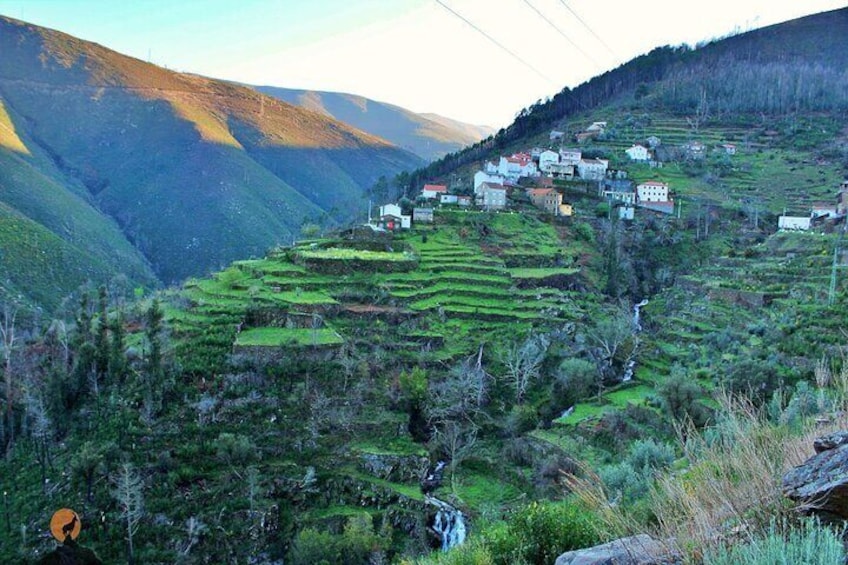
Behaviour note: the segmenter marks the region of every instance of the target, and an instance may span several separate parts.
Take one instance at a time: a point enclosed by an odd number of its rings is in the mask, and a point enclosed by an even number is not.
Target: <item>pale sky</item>
[[[465,122],[498,127],[507,126],[522,108],[578,84],[658,46],[697,42],[845,6],[845,0],[653,0],[646,2],[619,0],[0,0],[0,14],[59,30],[167,68],[253,84],[354,93],[419,112],[432,112]]]

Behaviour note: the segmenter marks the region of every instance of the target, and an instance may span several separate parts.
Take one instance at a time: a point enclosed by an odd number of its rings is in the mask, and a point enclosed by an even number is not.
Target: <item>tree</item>
[[[428,423],[440,423],[451,420],[459,420],[471,423],[480,415],[487,401],[491,378],[482,366],[482,359],[483,347],[481,346],[477,355],[473,355],[452,369],[445,379],[435,382],[431,381],[427,406]]]
[[[521,342],[513,342],[503,350],[500,357],[506,368],[507,372],[504,377],[515,390],[517,404],[523,404],[526,392],[533,380],[537,379],[549,345],[548,339],[544,336],[531,336]]]
[[[113,490],[112,494],[118,504],[121,519],[125,525],[127,538],[128,558],[130,565],[134,564],[134,553],[133,538],[145,513],[142,494],[143,482],[139,475],[130,463],[124,463],[113,480]]]
[[[616,376],[616,365],[620,368],[627,364],[635,346],[635,336],[632,318],[626,310],[622,308],[598,320],[593,327],[587,330],[586,334],[589,344],[594,346],[590,353],[594,359],[601,379],[599,383],[599,393],[604,379],[609,379]]]
[[[105,285],[101,285],[98,290],[98,315],[95,321],[94,340],[95,352],[95,356],[94,360],[95,364],[94,391],[98,395],[98,379],[104,379],[108,371],[109,359],[109,348],[108,331],[109,327],[108,312],[108,298]]]
[[[4,437],[7,455],[14,443],[15,434],[14,425],[14,406],[15,400],[14,379],[12,367],[13,352],[17,345],[16,320],[18,309],[17,304],[3,303],[2,319],[0,319],[0,352],[2,352],[5,389],[5,437]]]
[[[159,300],[154,300],[146,314],[146,318],[145,335],[148,346],[147,365],[148,383],[159,382],[163,374],[162,336],[161,338],[163,314]]]
[[[433,438],[433,442],[448,459],[452,491],[456,493],[456,486],[455,473],[458,466],[473,450],[476,443],[478,428],[472,423],[464,423],[451,420],[443,422],[436,426]]]
[[[116,381],[121,381],[126,374],[127,370],[127,363],[124,340],[125,333],[123,313],[119,310],[113,319],[110,324],[110,334],[111,338],[109,344],[108,371],[112,379]]]

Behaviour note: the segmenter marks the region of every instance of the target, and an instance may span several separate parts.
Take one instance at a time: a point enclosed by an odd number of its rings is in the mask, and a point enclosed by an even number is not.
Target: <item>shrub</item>
[[[630,453],[627,460],[635,470],[644,474],[649,474],[667,467],[674,461],[675,457],[673,448],[669,445],[664,443],[659,443],[651,438],[646,440],[638,440],[631,446]]]
[[[216,446],[216,457],[221,461],[233,465],[246,463],[252,460],[257,454],[256,447],[250,439],[243,435],[228,433],[220,433],[217,439]]]
[[[514,515],[506,524],[493,527],[482,534],[494,560],[498,565],[530,564],[547,565],[554,562],[561,553],[594,545],[601,541],[597,538],[594,516],[572,501],[535,503],[527,506]]]
[[[339,562],[341,557],[337,542],[337,538],[330,533],[318,531],[310,527],[299,532],[293,542],[289,555],[288,563],[295,565],[333,565]]]
[[[810,565],[840,565],[845,562],[845,552],[839,535],[832,530],[819,524],[816,520],[807,520],[800,527],[790,528],[788,532],[784,531],[785,527],[777,527],[773,521],[767,533],[755,538],[748,543],[719,548],[706,554],[704,562],[713,565],[770,565],[778,563],[786,563]]]

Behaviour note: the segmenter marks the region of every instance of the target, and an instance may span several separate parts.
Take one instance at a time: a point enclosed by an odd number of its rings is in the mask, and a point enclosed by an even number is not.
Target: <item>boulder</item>
[[[798,466],[783,475],[783,494],[798,504],[805,510],[818,512],[848,520],[848,432],[841,432],[818,438],[814,443],[817,453]]]
[[[681,563],[679,556],[670,546],[645,534],[620,539],[604,544],[589,548],[571,551],[560,555],[554,565],[663,565]]]

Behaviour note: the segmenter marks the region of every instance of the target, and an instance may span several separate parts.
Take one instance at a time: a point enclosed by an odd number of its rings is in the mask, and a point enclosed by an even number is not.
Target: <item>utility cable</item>
[[[464,22],[521,63],[542,78],[556,87],[557,82],[551,79],[525,60],[499,42],[494,38],[472,22],[448,6],[441,0],[434,1],[452,14]]]
[[[535,11],[537,15],[552,27],[565,39],[577,50],[593,63],[597,67],[601,66],[596,60],[569,37],[557,26],[528,0],[523,0],[525,4]]]
[[[618,56],[614,51],[582,18],[567,4],[565,0],[560,0],[560,3],[583,25],[617,60]]]

